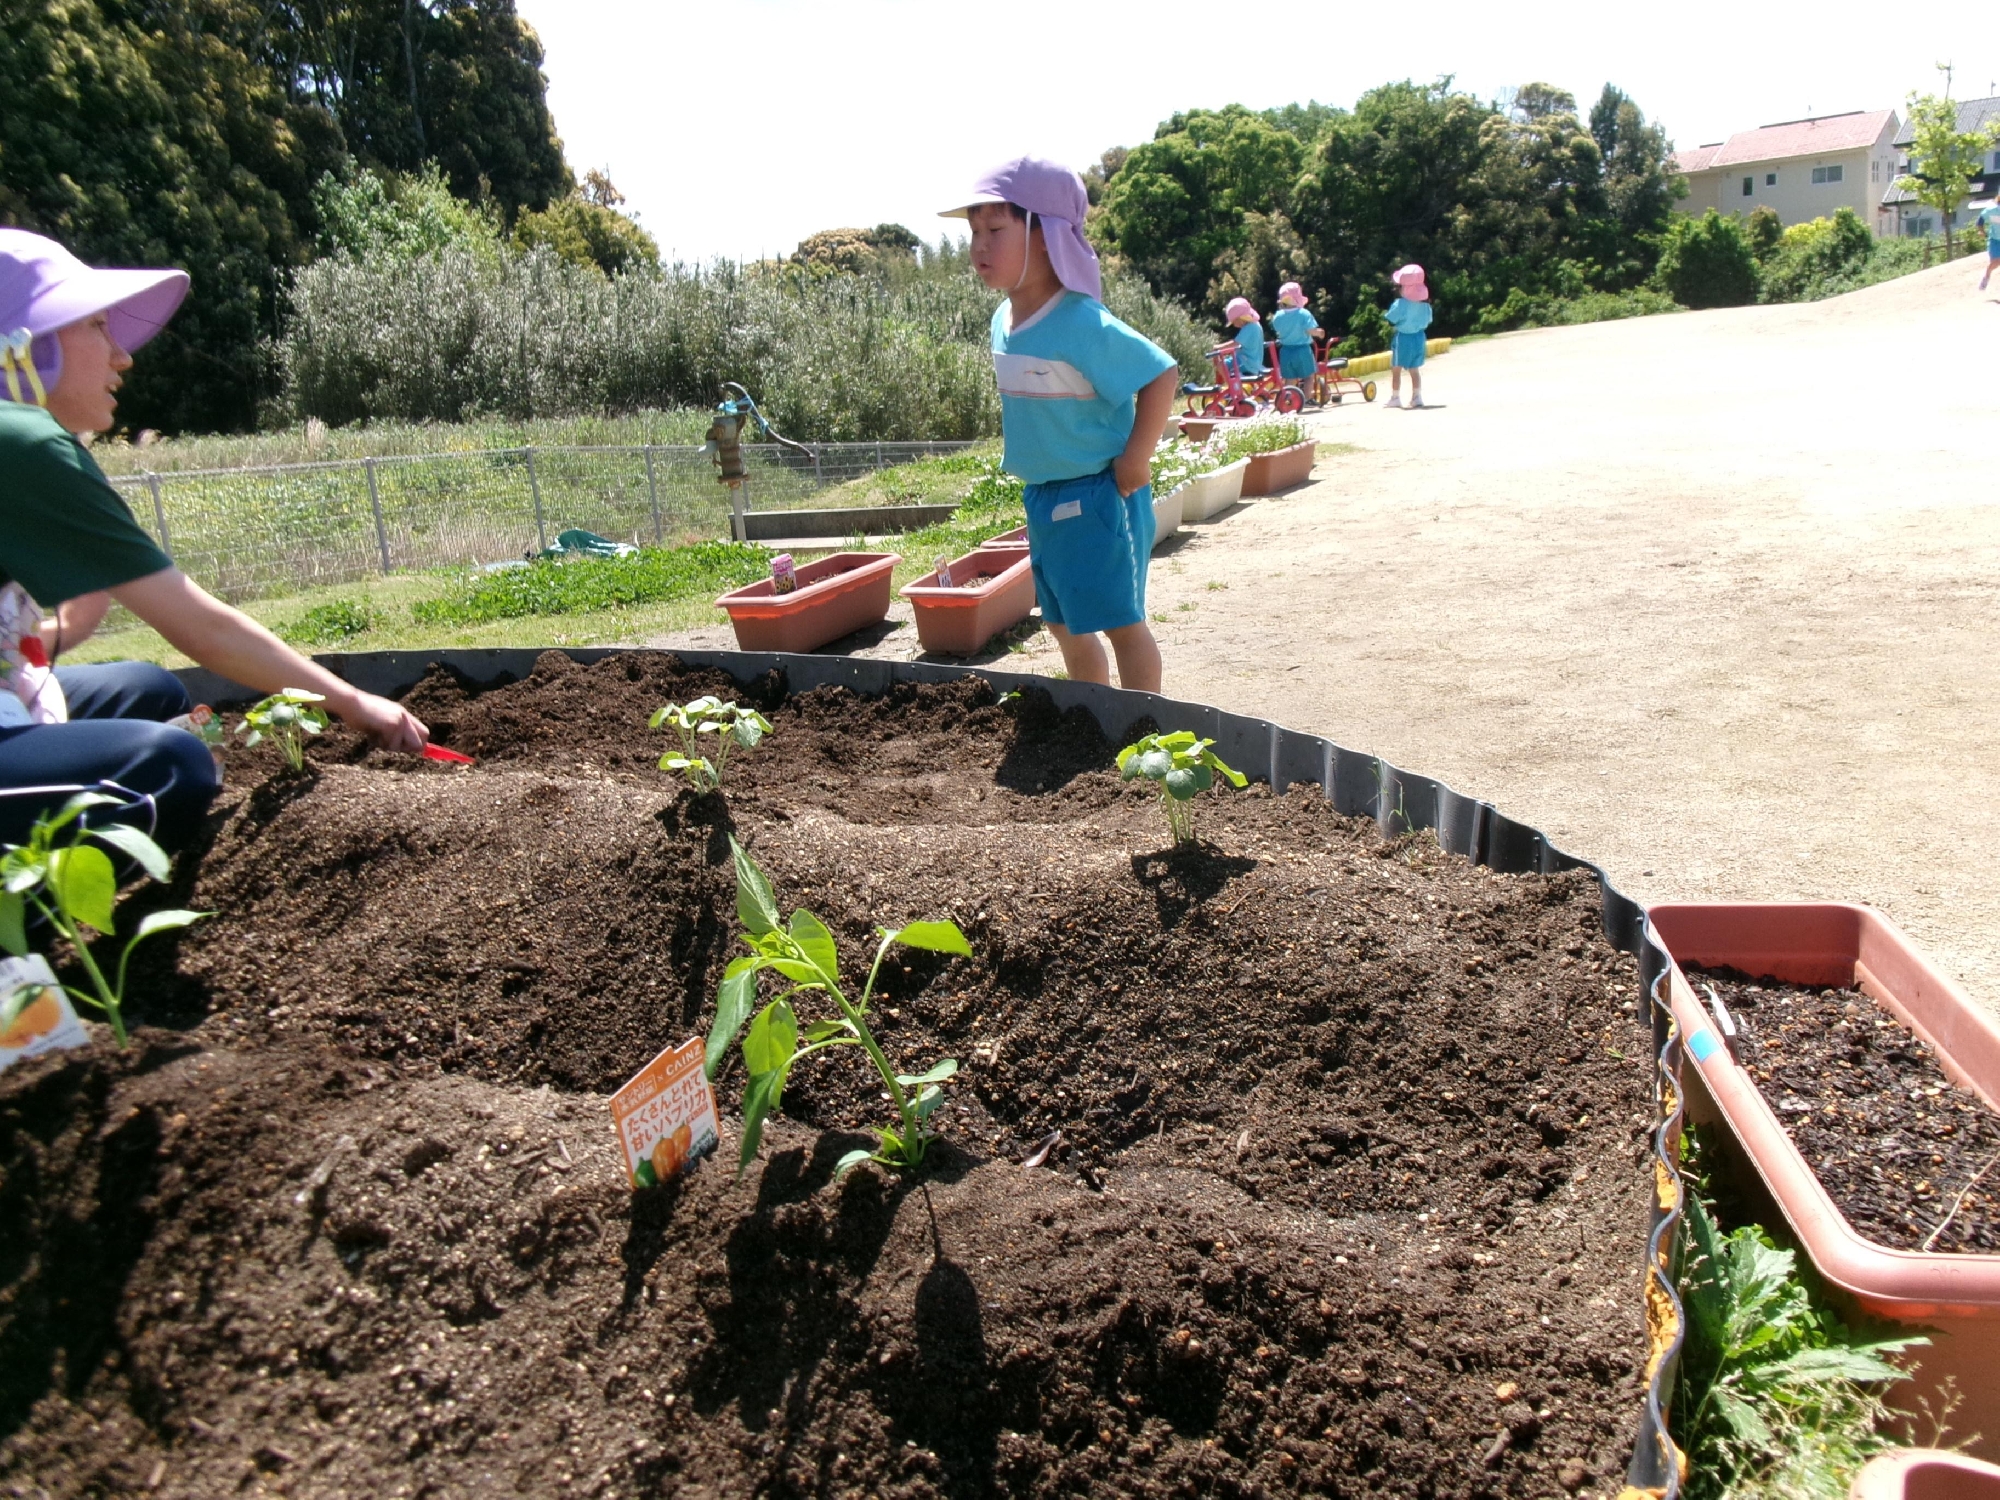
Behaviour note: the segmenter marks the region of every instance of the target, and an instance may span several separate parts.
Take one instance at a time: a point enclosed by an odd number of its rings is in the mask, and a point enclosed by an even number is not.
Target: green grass
[[[259,433],[165,438],[141,448],[123,440],[94,443],[92,453],[107,474],[117,475],[320,462],[394,456],[476,452],[523,447],[675,445],[702,444],[711,416],[698,408],[668,408],[611,416],[598,415],[538,420],[512,420],[495,416],[460,423],[368,422],[333,428],[314,422]]]
[[[625,557],[533,562],[503,571],[478,574],[444,596],[414,602],[410,611],[415,622],[424,625],[467,626],[528,617],[580,615],[699,597],[708,599],[768,575],[771,552],[755,544],[715,541],[674,548],[647,548]]]

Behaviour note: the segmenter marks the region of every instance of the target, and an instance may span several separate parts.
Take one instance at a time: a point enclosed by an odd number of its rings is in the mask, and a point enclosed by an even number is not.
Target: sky
[[[1814,114],[1902,107],[1908,93],[1938,89],[1937,62],[1955,63],[1955,98],[2000,92],[2000,33],[1987,6],[1956,0],[1915,0],[1890,8],[1705,1],[1674,6],[1435,0],[1422,6],[1005,0],[516,0],[545,46],[550,106],[574,170],[605,169],[666,254],[684,260],[783,254],[815,230],[899,221],[930,241],[951,227],[937,217],[986,166],[1025,153],[1084,167],[1110,146],[1140,144],[1174,111],[1236,103],[1260,109],[1313,98],[1344,106],[1383,81],[1449,76],[1481,98],[1533,80],[1570,90],[1585,110],[1608,80],[1622,89],[1682,147],[1722,139],[1734,131]]]

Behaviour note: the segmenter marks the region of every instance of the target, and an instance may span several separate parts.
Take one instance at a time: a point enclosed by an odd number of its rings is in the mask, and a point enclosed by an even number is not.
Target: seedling
[[[121,804],[121,798],[86,791],[71,797],[60,810],[37,818],[26,845],[0,845],[0,946],[17,958],[29,954],[26,918],[31,909],[69,944],[90,982],[90,990],[64,985],[70,997],[104,1012],[121,1049],[128,1040],[121,1013],[130,951],[143,939],[159,932],[183,928],[211,914],[184,910],[156,911],[143,918],[119,957],[114,980],[108,978],[85,940],[85,930],[112,936],[118,879],[111,857],[91,839],[124,853],[157,882],[170,878],[170,861],[151,836],[119,823],[89,828],[79,819],[92,806]],[[34,990],[30,986],[0,998],[0,1028],[10,1024]],[[67,831],[67,843],[57,841]]]
[[[1160,783],[1162,801],[1175,846],[1194,844],[1192,798],[1211,787],[1218,773],[1237,789],[1247,785],[1246,777],[1226,765],[1211,749],[1213,739],[1197,739],[1193,732],[1183,731],[1147,736],[1120,751],[1116,760],[1123,780],[1129,781],[1142,776]]]
[[[718,789],[731,746],[752,750],[773,727],[759,712],[708,695],[685,704],[667,703],[650,717],[649,728],[671,727],[680,739],[681,750],[661,756],[659,769],[685,773],[697,793]],[[698,753],[705,747],[702,736],[714,736],[712,760]]]
[[[238,732],[245,736],[245,748],[254,747],[267,738],[276,740],[290,768],[297,772],[304,769],[304,736],[320,734],[328,724],[328,715],[319,705],[325,701],[324,696],[305,690],[288,688],[263,699],[248,710]]]
[[[835,1165],[838,1178],[867,1160],[903,1170],[919,1166],[933,1134],[927,1122],[943,1101],[942,1084],[957,1072],[958,1062],[948,1058],[915,1076],[895,1072],[866,1023],[883,958],[893,945],[970,957],[971,949],[960,929],[951,921],[919,921],[898,929],[876,928],[881,941],[858,1002],[850,1000],[840,984],[838,951],[830,931],[814,915],[800,908],[782,925],[772,885],[745,850],[732,838],[738,910],[752,954],[731,961],[718,989],[717,1014],[706,1041],[706,1072],[712,1082],[737,1035],[749,1078],[744,1095],[739,1177],[757,1153],[765,1118],[780,1109],[783,1090],[792,1067],[809,1056],[837,1047],[863,1047],[878,1072],[899,1119],[895,1127],[876,1126],[880,1148],[851,1150]],[[807,1023],[802,1036],[793,998],[817,992],[832,1000],[838,1014]],[[791,982],[791,988],[751,1016],[757,1000],[758,975],[767,968]]]

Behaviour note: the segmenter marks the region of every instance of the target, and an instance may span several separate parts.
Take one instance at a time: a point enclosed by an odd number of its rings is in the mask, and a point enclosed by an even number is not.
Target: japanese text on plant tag
[[[22,988],[30,989],[12,1023],[0,1030],[0,1071],[20,1060],[54,1050],[87,1046],[91,1038],[41,955],[30,954],[23,957],[0,960],[0,1003]]]
[[[718,1141],[716,1112],[712,1090],[705,1076],[705,1045],[699,1037],[678,1046],[665,1049],[614,1094],[609,1104],[634,1187],[648,1187],[667,1181],[713,1150]]]

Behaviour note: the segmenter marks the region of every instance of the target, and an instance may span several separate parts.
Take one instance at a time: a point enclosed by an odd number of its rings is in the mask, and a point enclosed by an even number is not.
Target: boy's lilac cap
[[[1281,306],[1306,307],[1308,300],[1300,284],[1295,281],[1283,283],[1278,292],[1278,301]]]
[[[963,205],[941,212],[942,217],[966,218],[972,205],[1008,202],[1031,213],[1043,224],[1045,242],[1056,277],[1063,286],[1098,301],[1103,297],[1099,259],[1081,232],[1089,202],[1081,176],[1067,166],[1041,158],[1019,157],[980,174]]]
[[[1429,301],[1429,297],[1423,267],[1411,262],[1392,274],[1391,280],[1401,296],[1410,301],[1417,302]]]
[[[1232,327],[1244,322],[1261,321],[1254,307],[1246,298],[1239,296],[1230,300],[1225,307],[1225,319],[1228,325]]]
[[[60,345],[53,336],[59,329],[108,310],[110,333],[128,353],[151,339],[175,313],[190,287],[187,272],[174,269],[113,269],[89,267],[50,238],[19,229],[0,228],[0,343],[8,343],[31,359],[44,387],[53,388],[60,371]],[[9,399],[9,386],[0,383],[0,400]]]

